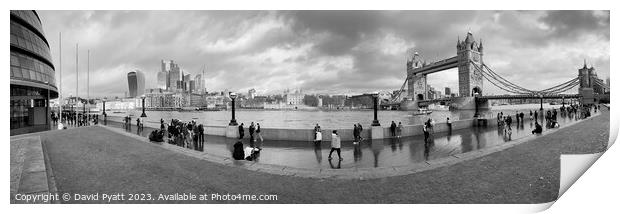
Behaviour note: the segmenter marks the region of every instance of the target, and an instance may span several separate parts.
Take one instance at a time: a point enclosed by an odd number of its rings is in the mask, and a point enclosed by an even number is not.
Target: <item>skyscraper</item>
[[[161,71],[157,73],[157,88],[165,90],[169,89],[168,88],[168,73],[169,72]]]
[[[183,72],[182,81],[182,88],[183,92],[187,92],[189,91],[191,76],[190,74],[185,74],[185,72]]]
[[[189,83],[189,93],[197,93],[195,85],[195,80],[190,80]]]
[[[201,74],[197,74],[194,79],[195,84],[195,88],[194,88],[196,91],[196,93],[200,93],[200,94],[204,93],[203,86],[202,76]]]
[[[135,98],[140,96],[144,94],[145,84],[145,79],[144,74],[140,71],[136,69],[136,70],[132,71],[127,74],[128,80],[129,93],[129,97]]]
[[[179,87],[179,81],[182,81],[181,71],[178,65],[173,62],[175,61],[171,60],[167,61],[166,60],[162,60],[161,62],[161,66],[162,72],[166,72],[167,74],[167,86],[168,90],[176,91],[177,90],[182,87]]]

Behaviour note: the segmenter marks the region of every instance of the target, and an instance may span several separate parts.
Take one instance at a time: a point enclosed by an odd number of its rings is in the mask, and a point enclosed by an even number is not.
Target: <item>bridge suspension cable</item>
[[[393,103],[398,102],[398,101],[400,98],[408,81],[408,78],[406,78],[400,89],[395,96],[394,95],[390,101],[391,102]]]
[[[497,87],[505,91],[512,93],[524,95],[556,95],[571,89],[578,85],[579,85],[579,77],[575,78],[568,81],[552,87],[545,89],[537,91],[527,89],[523,87],[517,85],[505,79],[496,73],[486,65],[479,66],[472,61],[470,61],[476,70],[480,71],[483,77]]]

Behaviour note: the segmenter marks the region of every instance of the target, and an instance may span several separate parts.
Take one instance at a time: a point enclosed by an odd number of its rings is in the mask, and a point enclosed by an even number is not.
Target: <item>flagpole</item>
[[[79,89],[78,91],[79,85],[79,80],[78,63],[78,43],[76,43],[76,76],[76,93],[75,100],[76,109],[75,107],[76,117],[77,115],[77,110],[78,106],[77,105],[78,99],[79,95],[78,97]]]
[[[90,89],[89,77],[90,69],[90,61],[89,63],[90,55],[90,51],[88,48],[87,55],[87,103],[89,107],[88,112],[90,117],[90,101],[89,103],[90,97],[89,91]]]
[[[63,120],[62,113],[63,113],[62,110],[63,101],[62,96],[62,35],[60,31],[59,33],[59,81],[60,85],[59,90],[59,112],[60,122],[62,125],[62,118]]]

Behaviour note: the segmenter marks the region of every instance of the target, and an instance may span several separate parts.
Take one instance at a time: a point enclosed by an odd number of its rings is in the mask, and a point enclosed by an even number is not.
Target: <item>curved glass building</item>
[[[55,71],[50,52],[49,44],[44,35],[41,22],[36,11],[18,11],[12,10],[10,13],[10,134],[13,135],[46,130],[50,129],[50,118],[49,99],[54,99],[58,97],[58,92],[55,79]]]

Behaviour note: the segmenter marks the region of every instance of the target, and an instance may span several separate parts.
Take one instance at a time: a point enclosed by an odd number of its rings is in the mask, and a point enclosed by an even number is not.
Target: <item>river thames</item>
[[[239,123],[243,123],[247,126],[252,122],[259,122],[263,128],[273,128],[306,129],[314,127],[318,123],[322,128],[333,129],[351,128],[354,123],[361,123],[364,127],[369,127],[373,119],[373,110],[339,110],[318,111],[296,110],[242,110],[236,110],[236,118]],[[159,127],[160,119],[164,119],[165,122],[170,122],[171,119],[179,119],[183,121],[189,121],[194,120],[198,123],[204,124],[208,126],[227,126],[231,118],[231,111],[146,111],[147,117],[144,119],[146,126]],[[445,122],[448,117],[453,121],[464,119],[472,119],[475,111],[462,111],[434,110],[430,115],[413,115],[413,111],[400,111],[382,110],[378,112],[378,118],[382,126],[386,127],[390,125],[392,121],[401,122],[405,125],[414,125],[421,124],[425,121],[431,118],[437,122]],[[518,111],[522,111],[529,116],[529,110],[536,110],[540,108],[540,104],[524,104],[520,105],[514,105],[492,106],[490,110],[480,113],[486,118],[496,117],[497,112],[513,115]],[[125,112],[117,112],[108,110],[107,115],[114,117],[123,117],[129,115],[134,118],[140,116],[142,110],[138,109]],[[561,105],[551,105],[544,103],[543,108],[548,109],[561,107]]]

